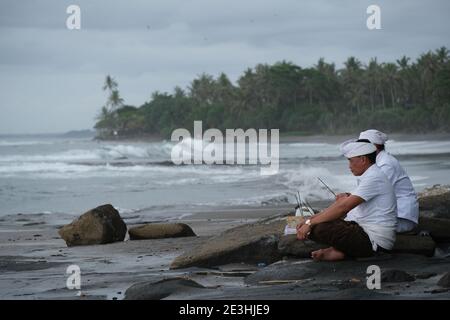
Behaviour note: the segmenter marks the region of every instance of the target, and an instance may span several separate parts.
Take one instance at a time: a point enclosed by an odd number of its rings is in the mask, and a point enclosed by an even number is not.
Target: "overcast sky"
[[[392,61],[404,55],[415,58],[423,52],[443,46],[450,48],[450,0],[402,0],[392,1],[371,0],[312,0],[308,1],[292,0],[166,0],[162,1],[60,0],[0,0],[0,133],[44,133],[93,128],[95,116],[106,100],[106,95],[101,89],[105,75],[110,74],[118,81],[120,92],[126,103],[138,106],[149,100],[153,91],[171,92],[176,85],[186,88],[197,75],[205,72],[215,76],[224,71],[234,82],[244,70],[259,63],[272,63],[282,60],[291,61],[303,67],[313,66],[321,56],[340,67],[347,57],[355,56],[364,62],[375,56],[380,61]],[[67,30],[66,25],[66,7],[75,3],[81,7],[81,30]],[[380,5],[382,30],[368,30],[366,8],[372,4]]]

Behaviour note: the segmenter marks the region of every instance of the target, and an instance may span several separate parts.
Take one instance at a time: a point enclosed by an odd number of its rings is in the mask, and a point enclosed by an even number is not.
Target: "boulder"
[[[62,227],[58,233],[65,241],[68,246],[103,244],[115,242],[124,240],[127,229],[126,225],[115,208],[111,204],[107,204],[95,208],[83,214],[71,223]]]
[[[404,282],[408,282],[415,281],[414,277],[408,273],[402,270],[392,269],[386,269],[381,272],[381,282],[383,283],[387,283],[387,282],[391,283]]]
[[[450,186],[433,185],[433,187],[424,189],[424,191],[418,194],[419,209],[422,216],[430,216],[440,218],[445,218],[450,219]]]
[[[437,284],[442,287],[449,288],[450,288],[450,272],[448,272],[442,277],[441,277]]]
[[[232,263],[271,263],[280,259],[281,256],[278,250],[278,242],[283,232],[286,222],[282,216],[277,216],[276,218],[263,220],[252,224],[248,224],[240,226],[227,230],[221,234],[210,239],[205,243],[183,254],[175,259],[171,265],[171,269],[176,269],[194,266],[203,267],[210,267]]]
[[[442,218],[436,218],[423,216],[419,216],[419,224],[418,228],[420,232],[425,232],[431,236],[434,240],[439,242],[444,241],[450,240],[450,219]]]
[[[393,250],[394,253],[404,253],[419,254],[427,256],[433,256],[436,244],[432,238],[427,236],[407,235],[398,235]],[[328,247],[327,245],[320,244],[310,240],[302,241],[297,240],[296,235],[288,235],[281,237],[281,238],[278,244],[278,250],[282,256],[292,256],[298,258],[311,258],[311,252]]]
[[[130,240],[153,239],[167,238],[184,237],[196,236],[192,229],[187,225],[182,223],[168,223],[164,224],[160,223],[153,223],[151,224],[147,224],[135,227],[129,229]]]
[[[434,255],[434,251],[436,247],[436,244],[432,238],[428,236],[410,235],[402,235],[398,234],[392,251],[395,253],[404,253],[419,254],[431,257]]]
[[[371,274],[368,268],[374,265],[378,266],[381,270],[381,278],[382,282],[414,281],[416,278],[412,275],[421,274],[426,277],[448,269],[450,261],[445,260],[437,261],[421,255],[409,254],[395,254],[388,257],[385,255],[361,259],[347,259],[339,261],[330,261],[316,262],[311,259],[293,259],[278,261],[250,275],[244,279],[245,283],[251,285],[269,285],[294,283],[298,282],[301,288],[306,288],[311,285],[316,289],[330,285],[342,288],[347,285],[359,284],[368,291],[366,286],[367,280],[367,276]]]
[[[250,285],[259,285],[280,284],[294,282],[318,277],[321,275],[321,271],[319,264],[312,261],[313,260],[304,262],[300,260],[301,261],[282,260],[268,266],[249,276],[244,279],[244,283]]]
[[[417,279],[428,279],[437,275],[437,273],[433,272],[421,272],[413,276]]]
[[[311,252],[316,250],[323,249],[329,246],[321,244],[309,240],[303,241],[298,240],[296,234],[291,234],[293,235],[288,235],[282,236],[278,244],[278,250],[282,256],[291,256],[299,258],[311,258]]]
[[[135,284],[128,288],[125,293],[125,300],[160,300],[166,298],[172,294],[190,290],[193,289],[201,289],[205,288],[205,287],[192,280],[183,278],[174,278],[170,279],[166,279],[155,282],[144,282]]]

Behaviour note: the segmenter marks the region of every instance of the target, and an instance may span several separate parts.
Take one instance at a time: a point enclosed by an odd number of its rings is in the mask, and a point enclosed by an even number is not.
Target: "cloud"
[[[81,8],[81,31],[70,31],[65,28],[66,8],[74,1],[15,1],[7,0],[0,3],[0,102],[2,113],[0,120],[0,133],[63,131],[93,127],[95,115],[106,99],[101,87],[105,74],[112,74],[119,83],[119,88],[127,103],[139,105],[148,100],[152,91],[171,91],[177,85],[185,88],[194,77],[204,72],[216,75],[223,71],[234,80],[247,68],[257,64],[288,60],[305,67],[315,64],[321,56],[341,67],[347,57],[355,56],[365,62],[376,55],[380,61],[391,61],[404,55],[415,57],[425,51],[445,45],[449,47],[449,20],[446,16],[450,8],[449,1],[377,1],[382,10],[382,30],[370,31],[366,28],[366,9],[373,1],[337,1],[300,1],[296,0],[274,1],[263,0],[233,1],[218,0],[174,1],[143,1],[121,2],[81,0],[76,2]]]

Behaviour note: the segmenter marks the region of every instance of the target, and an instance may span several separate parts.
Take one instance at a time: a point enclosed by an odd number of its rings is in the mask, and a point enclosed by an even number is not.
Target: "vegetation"
[[[334,63],[327,63],[321,58],[313,67],[303,68],[290,62],[283,61],[271,65],[259,64],[244,71],[234,85],[223,72],[216,78],[205,73],[193,80],[186,91],[176,86],[173,93],[154,92],[149,101],[138,107],[125,105],[119,95],[117,82],[108,75],[103,89],[109,92],[108,100],[98,116],[95,127],[99,137],[131,137],[153,134],[169,137],[174,129],[183,127],[192,130],[194,120],[202,120],[205,128],[217,128],[221,130],[228,128],[279,128],[281,133],[288,131],[292,132],[333,134],[352,133],[369,128],[374,128],[391,132],[411,132],[450,131],[450,68],[449,51],[444,47],[423,54],[414,62],[404,56],[395,62],[381,63],[374,57],[366,66],[354,57],[347,58],[343,69],[337,70]]]

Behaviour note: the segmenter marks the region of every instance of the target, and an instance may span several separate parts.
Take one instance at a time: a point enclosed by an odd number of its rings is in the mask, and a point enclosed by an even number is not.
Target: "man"
[[[396,200],[393,188],[387,178],[375,164],[376,158],[376,147],[369,142],[347,141],[341,145],[341,151],[349,162],[349,168],[354,175],[359,177],[357,188],[349,195],[341,196],[328,208],[306,220],[301,222],[297,228],[297,238],[301,240],[310,239],[317,242],[326,244],[331,247],[312,252],[312,258],[316,260],[326,260],[330,261],[341,260],[347,257],[369,257],[378,251],[389,250],[393,247],[396,234]],[[346,215],[345,221],[341,219]]]
[[[397,200],[397,216],[398,220],[397,227],[397,233],[403,233],[414,230],[418,224],[419,212],[419,207],[416,194],[411,181],[404,169],[402,167],[397,159],[385,151],[385,143],[388,139],[386,134],[377,130],[371,129],[360,133],[359,139],[366,139],[375,145],[377,150],[376,164],[388,178],[392,185],[393,185]]]

